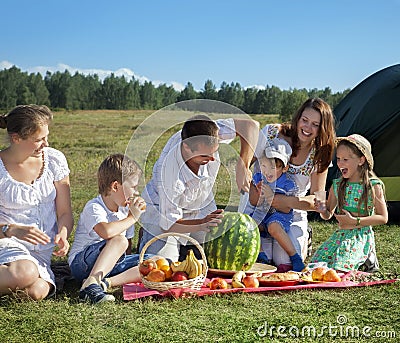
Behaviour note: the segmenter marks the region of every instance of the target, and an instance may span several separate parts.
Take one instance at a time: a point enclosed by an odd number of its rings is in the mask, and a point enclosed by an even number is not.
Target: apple
[[[255,288],[259,287],[259,281],[255,276],[251,275],[247,275],[242,279],[242,282],[245,286],[247,288]]]
[[[150,271],[157,268],[156,262],[150,259],[148,259],[140,263],[139,268],[139,272],[144,276],[148,275]]]
[[[218,277],[217,278],[213,278],[209,284],[209,288],[212,290],[222,289],[226,289],[228,288],[228,284],[226,280],[222,278]]]
[[[182,271],[177,271],[172,274],[171,280],[174,281],[181,281],[188,280],[188,274],[186,272]]]

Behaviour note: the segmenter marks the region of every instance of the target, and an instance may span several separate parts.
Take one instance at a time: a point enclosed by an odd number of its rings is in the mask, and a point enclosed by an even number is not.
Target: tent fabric
[[[371,142],[375,165],[374,172],[385,182],[387,201],[400,201],[400,63],[381,70],[368,77],[358,85],[335,107],[334,112],[336,123],[336,132],[338,137],[345,136],[355,133],[361,134]],[[339,174],[335,163],[335,167],[329,172],[329,179],[330,181]]]

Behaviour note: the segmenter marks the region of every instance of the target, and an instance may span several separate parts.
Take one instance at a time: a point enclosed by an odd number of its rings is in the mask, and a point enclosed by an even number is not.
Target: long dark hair
[[[303,103],[303,104],[294,115],[291,122],[282,124],[282,134],[291,138],[292,142],[292,156],[296,156],[300,146],[299,138],[297,133],[298,123],[303,113],[306,108],[311,108],[317,111],[321,115],[321,119],[318,136],[315,138],[314,145],[315,151],[314,164],[316,164],[318,173],[325,171],[329,166],[332,160],[335,144],[336,135],[335,132],[335,122],[332,110],[328,103],[319,98],[310,98]]]

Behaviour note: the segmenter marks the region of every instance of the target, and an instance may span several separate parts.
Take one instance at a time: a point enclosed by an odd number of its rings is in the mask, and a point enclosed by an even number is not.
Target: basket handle
[[[198,241],[191,237],[187,235],[175,232],[170,232],[172,233],[167,232],[169,233],[163,233],[154,237],[147,242],[143,247],[140,253],[139,258],[139,264],[143,262],[144,255],[147,249],[151,244],[160,239],[165,238],[169,236],[175,236],[180,237],[189,241],[195,245],[200,252],[203,262],[203,274],[206,275],[208,267],[207,266],[207,260],[206,256],[202,247],[198,242]]]

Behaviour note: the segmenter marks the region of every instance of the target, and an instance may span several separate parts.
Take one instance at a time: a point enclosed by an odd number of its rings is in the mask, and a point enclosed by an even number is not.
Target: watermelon
[[[216,228],[211,228],[211,232],[207,233],[204,246],[204,250],[207,260],[209,268],[224,270],[230,270],[237,271],[250,269],[256,261],[260,248],[260,235],[257,223],[249,215],[236,212],[225,212],[221,224]]]

